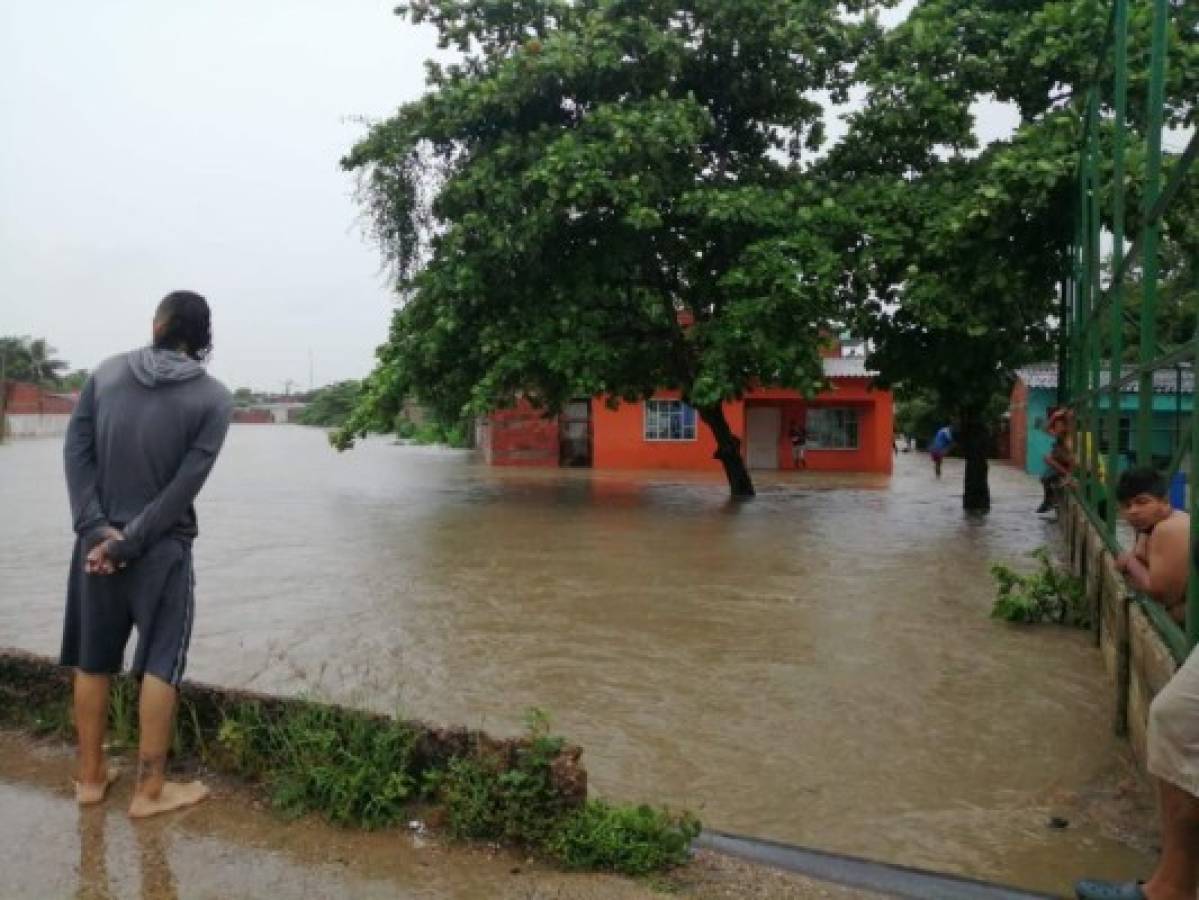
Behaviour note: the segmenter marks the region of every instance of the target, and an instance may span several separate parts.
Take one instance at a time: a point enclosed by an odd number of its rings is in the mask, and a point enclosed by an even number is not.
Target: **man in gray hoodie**
[[[77,799],[82,805],[101,801],[112,779],[103,752],[111,676],[120,671],[131,630],[136,625],[138,636],[131,669],[140,680],[138,776],[129,815],[143,817],[199,802],[209,793],[203,783],[166,782],[165,771],[179,682],[184,672],[194,613],[192,543],[199,531],[193,503],[217,459],[232,415],[233,399],[224,386],[206,374],[203,363],[211,348],[211,318],[207,302],[196,293],[181,291],[167,295],[156,309],[151,346],[105,360],[84,386],[67,434],[64,456],[76,541],[68,584],[61,664],[75,668],[74,705],[79,748]]]

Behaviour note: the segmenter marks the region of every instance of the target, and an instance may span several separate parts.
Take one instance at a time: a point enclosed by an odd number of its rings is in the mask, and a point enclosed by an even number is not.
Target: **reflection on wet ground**
[[[245,793],[219,784],[213,800],[184,812],[133,824],[123,813],[129,799],[128,777],[117,783],[107,804],[79,810],[67,788],[68,755],[60,749],[0,731],[0,847],[4,847],[0,898],[100,900],[180,900],[184,898],[269,898],[280,900],[463,898],[494,900],[651,900],[663,894],[647,885],[611,876],[557,872],[513,854],[449,847],[407,831],[371,833],[329,827],[312,819],[286,823],[250,801]],[[671,877],[672,894],[704,900],[731,897],[855,900],[866,894],[748,867],[705,852],[684,872]]]
[[[337,457],[314,430],[238,426],[200,506],[203,536],[198,546],[199,604],[189,674],[198,679],[267,690],[308,691],[385,710],[501,731],[518,729],[522,710],[533,705],[551,711],[557,729],[582,745],[595,792],[608,796],[688,806],[718,828],[1058,891],[1080,874],[1143,874],[1151,858],[1145,843],[1125,841],[1102,815],[1080,814],[1065,833],[1044,827],[1049,814],[1107,792],[1123,772],[1101,660],[1086,633],[1009,627],[989,620],[991,561],[1013,562],[1054,536],[1033,514],[1040,485],[1008,466],[993,467],[994,511],[981,519],[960,511],[961,465],[949,460],[939,482],[923,456],[901,454],[894,478],[762,473],[756,501],[731,504],[719,475],[490,470],[464,454],[372,441]],[[55,652],[69,547],[57,444],[36,442],[0,446],[0,532],[0,643]]]

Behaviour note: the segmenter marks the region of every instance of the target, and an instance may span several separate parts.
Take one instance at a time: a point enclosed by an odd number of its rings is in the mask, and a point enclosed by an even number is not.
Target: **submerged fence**
[[[1080,464],[1077,498],[1113,553],[1119,549],[1115,488],[1120,472],[1132,464],[1163,469],[1191,515],[1192,542],[1199,541],[1195,484],[1199,481],[1199,418],[1194,413],[1195,364],[1199,347],[1199,331],[1172,346],[1163,342],[1160,264],[1163,221],[1187,179],[1196,177],[1199,131],[1191,136],[1182,153],[1163,153],[1166,108],[1165,87],[1170,57],[1182,51],[1181,29],[1170,18],[1182,11],[1165,0],[1115,0],[1085,105],[1084,135],[1078,165],[1071,276],[1062,286],[1062,352],[1059,362],[1059,400],[1075,410]],[[1128,115],[1130,4],[1137,10],[1152,8],[1149,38],[1148,73],[1136,72],[1137,84],[1148,74],[1144,118]],[[1179,662],[1199,640],[1199,572],[1192,561],[1184,633],[1157,603],[1140,601]],[[1144,177],[1138,209],[1128,216],[1126,156],[1132,137],[1134,153],[1144,153]],[[1139,228],[1130,243],[1125,229],[1130,219]],[[1192,269],[1199,272],[1199,260],[1192,260]]]

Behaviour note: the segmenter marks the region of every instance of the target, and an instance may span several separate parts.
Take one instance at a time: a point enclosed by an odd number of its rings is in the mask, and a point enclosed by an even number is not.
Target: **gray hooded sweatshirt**
[[[169,535],[191,542],[199,531],[193,503],[215,462],[227,432],[234,404],[228,389],[205,372],[202,364],[180,352],[147,348],[106,359],[84,386],[70,423],[64,449],[66,476],[75,532],[88,548],[99,540],[105,527],[121,529],[125,538],[114,545],[112,556],[119,561],[133,561],[160,539]]]

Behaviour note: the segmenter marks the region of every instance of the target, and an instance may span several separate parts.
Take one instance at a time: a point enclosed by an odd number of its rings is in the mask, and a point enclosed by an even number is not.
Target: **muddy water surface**
[[[1039,500],[1037,483],[1007,466],[992,469],[995,508],[987,518],[969,518],[960,511],[960,468],[949,460],[943,481],[934,481],[926,457],[901,454],[894,478],[775,474],[759,476],[759,498],[733,505],[721,480],[700,475],[491,470],[462,453],[368,441],[349,455],[332,454],[321,433],[296,427],[236,426],[200,506],[202,537],[197,547],[199,606],[189,667],[192,678],[266,690],[308,691],[381,709],[501,731],[519,729],[522,710],[535,705],[552,713],[556,729],[583,745],[594,791],[605,796],[688,806],[714,827],[1046,889],[1063,890],[1079,874],[1142,875],[1152,860],[1144,840],[1121,840],[1126,823],[1088,811],[1088,797],[1106,795],[1123,772],[1101,660],[1087,634],[1049,628],[1017,629],[989,620],[991,561],[1014,562],[1053,535],[1031,512]],[[57,442],[0,445],[0,642],[46,653],[57,650],[69,541]],[[1065,811],[1073,822],[1064,832],[1046,828],[1048,815]]]

